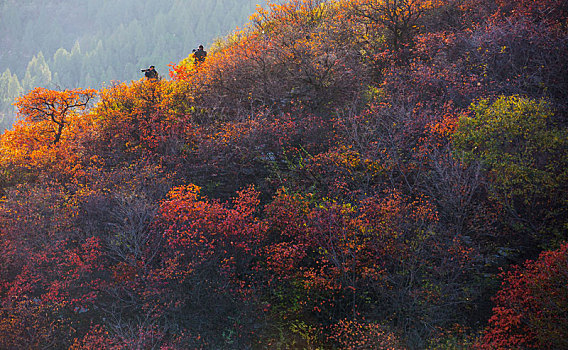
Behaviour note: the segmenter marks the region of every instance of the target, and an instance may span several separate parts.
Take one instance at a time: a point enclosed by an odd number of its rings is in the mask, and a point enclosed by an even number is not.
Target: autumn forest
[[[18,120],[0,136],[0,349],[556,349],[568,349],[568,4],[565,0],[287,0],[257,8],[247,25],[208,47],[205,62],[197,62],[190,51],[158,79],[141,79],[100,88],[49,89],[37,86],[15,101]]]
[[[128,81],[141,78],[140,69],[154,64],[160,73],[167,73],[167,64],[179,61],[200,44],[208,46],[220,37],[244,24],[255,9],[255,3],[265,5],[265,0],[162,0],[158,2],[154,0],[1,0],[0,5],[0,133],[11,126],[15,119],[14,99],[38,87],[61,90],[88,87],[100,89],[118,81]]]

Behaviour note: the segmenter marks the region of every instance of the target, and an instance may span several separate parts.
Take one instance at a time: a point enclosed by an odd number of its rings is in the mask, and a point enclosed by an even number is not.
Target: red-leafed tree
[[[0,347],[8,349],[17,348],[49,348],[70,345],[75,337],[85,331],[91,321],[96,320],[100,314],[94,305],[99,295],[101,278],[105,275],[102,269],[102,250],[98,238],[90,237],[79,245],[70,239],[60,240],[49,246],[44,246],[41,251],[30,251],[26,257],[26,261],[21,270],[13,279],[4,281],[1,291],[2,295],[0,314]]]
[[[143,301],[142,306],[153,318],[167,322],[164,329],[178,329],[169,337],[183,348],[210,347],[217,348],[231,345],[237,348],[251,342],[252,326],[258,322],[260,315],[256,301],[259,296],[254,291],[253,264],[258,258],[258,251],[265,234],[264,224],[255,217],[259,203],[258,193],[251,188],[241,191],[230,204],[207,199],[199,194],[199,186],[189,185],[173,188],[160,208],[156,239],[162,241],[163,247],[158,253],[158,264],[149,272],[140,271],[144,276],[144,284],[138,284],[142,290],[140,297]]]
[[[488,327],[480,345],[481,349],[563,349],[568,348],[568,297],[568,244],[563,244],[558,250],[545,252],[535,261],[528,261],[521,267],[515,267],[509,272],[503,274],[504,280],[502,288],[493,299],[496,304]]]
[[[313,197],[282,193],[266,208],[269,231],[276,235],[268,240],[273,244],[265,248],[266,262],[259,265],[267,275],[268,288],[266,296],[271,305],[272,315],[293,325],[293,333],[303,334],[303,341],[308,344],[318,337],[324,325],[340,322],[340,314],[356,322],[361,316],[369,320],[390,319],[389,326],[400,331],[410,327],[416,333],[405,341],[414,346],[421,346],[420,337],[426,335],[431,325],[457,319],[457,315],[451,312],[438,312],[445,305],[459,304],[471,291],[463,290],[456,282],[467,278],[464,273],[470,268],[474,251],[465,246],[459,237],[452,238],[434,231],[437,222],[436,215],[425,201],[410,201],[399,193],[394,192],[376,196],[350,204],[342,204],[333,200],[318,200]]]

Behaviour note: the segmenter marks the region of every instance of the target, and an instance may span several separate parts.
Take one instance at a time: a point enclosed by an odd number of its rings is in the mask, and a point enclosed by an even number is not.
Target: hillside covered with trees
[[[101,89],[34,89],[17,101],[19,120],[0,139],[0,349],[568,349],[568,59],[568,7],[563,0],[293,0],[258,9],[247,26],[210,46],[206,62],[195,64],[189,45],[182,59],[171,67],[168,79],[116,83]]]
[[[7,0],[0,3],[0,104],[0,132],[11,126],[15,116],[13,107],[14,99],[36,87],[55,89],[98,88],[109,85],[114,81],[129,81],[140,79],[140,69],[154,64],[160,73],[167,73],[168,64],[179,61],[200,44],[208,46],[219,36],[223,36],[244,25],[255,10],[256,1],[242,0],[162,0],[158,2],[145,0],[69,0],[63,1]]]

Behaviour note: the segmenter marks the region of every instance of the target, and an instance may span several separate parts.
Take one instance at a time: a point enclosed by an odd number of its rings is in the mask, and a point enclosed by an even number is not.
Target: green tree
[[[458,154],[468,162],[480,162],[487,171],[492,185],[492,196],[510,211],[517,229],[530,232],[535,235],[544,234],[564,238],[566,234],[568,194],[567,182],[568,178],[568,131],[564,128],[554,125],[554,113],[545,100],[534,100],[517,96],[502,96],[493,102],[485,99],[471,106],[473,116],[461,118],[454,139],[454,144]]]
[[[63,48],[58,49],[55,54],[53,59],[52,70],[54,74],[53,78],[53,82],[61,88],[72,88],[78,86],[83,75],[82,72],[82,63],[84,60],[84,56],[81,52],[79,42],[76,42],[70,52]]]
[[[0,75],[0,134],[5,129],[9,128],[15,119],[15,109],[13,105],[15,98],[22,94],[23,90],[16,75],[11,73],[10,69],[6,69],[2,75]]]
[[[39,52],[38,56],[34,56],[28,64],[24,77],[22,81],[22,85],[25,91],[29,91],[35,87],[45,87],[52,82],[52,74],[50,69],[46,61],[42,52]]]

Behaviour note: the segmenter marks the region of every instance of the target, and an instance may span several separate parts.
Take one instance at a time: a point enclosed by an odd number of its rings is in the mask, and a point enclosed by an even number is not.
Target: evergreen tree
[[[33,57],[32,59],[28,64],[24,78],[22,84],[24,91],[29,91],[36,87],[47,87],[51,84],[52,80],[52,76],[51,71],[46,61],[42,52],[40,51],[38,55]]]
[[[2,75],[0,75],[0,132],[9,127],[15,119],[15,109],[13,105],[16,97],[22,94],[23,90],[16,75],[11,73],[10,69],[6,69]]]

